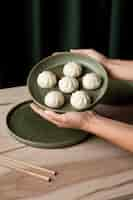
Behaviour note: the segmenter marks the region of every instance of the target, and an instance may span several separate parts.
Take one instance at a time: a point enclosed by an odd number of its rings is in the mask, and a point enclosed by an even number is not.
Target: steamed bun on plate
[[[84,89],[92,90],[95,89],[99,88],[101,84],[101,80],[102,81],[100,76],[93,72],[85,74],[82,78],[82,85]]]
[[[80,110],[88,108],[88,107],[91,103],[91,99],[89,95],[88,96],[87,92],[81,90],[77,90],[79,91],[74,92],[71,96],[70,100],[71,104],[75,109]]]
[[[78,89],[79,85],[79,84],[78,80],[72,77],[66,76],[64,77],[60,80],[59,81],[58,85],[60,90],[65,93],[71,93],[77,89]]]
[[[48,92],[44,99],[44,103],[49,107],[53,108],[57,108],[61,107],[64,103],[65,100],[63,94],[61,92],[57,91],[50,91],[52,92]]]
[[[63,72],[64,75],[66,76],[75,77],[79,77],[81,74],[82,73],[82,69],[80,65],[74,62],[68,62],[68,63],[64,65]]]
[[[49,71],[44,71],[40,73],[37,78],[37,83],[39,87],[44,88],[51,88],[55,86],[57,82],[56,76],[53,72]]]

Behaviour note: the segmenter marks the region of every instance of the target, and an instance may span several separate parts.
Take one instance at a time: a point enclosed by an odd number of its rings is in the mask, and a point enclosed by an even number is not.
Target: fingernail
[[[30,106],[32,108],[34,108],[34,103],[31,103]]]
[[[33,108],[38,108],[38,106],[36,104],[32,103],[29,105]]]
[[[32,110],[38,113],[40,112],[40,108],[36,105],[33,103],[31,103],[30,106]]]
[[[72,52],[76,50],[77,49],[70,49],[70,52]]]
[[[45,110],[44,112],[47,114],[51,114],[53,112],[51,111]]]

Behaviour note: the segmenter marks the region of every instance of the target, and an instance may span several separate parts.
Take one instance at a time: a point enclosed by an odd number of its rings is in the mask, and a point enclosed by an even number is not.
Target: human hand
[[[108,64],[108,61],[109,59],[101,53],[100,53],[93,49],[71,49],[70,52],[79,54],[91,57],[101,64],[105,66],[106,68]],[[57,55],[62,53],[66,53],[64,52],[55,52],[51,55]]]
[[[43,118],[53,123],[59,127],[67,128],[71,128],[84,130],[91,131],[93,123],[93,118],[95,117],[95,113],[91,111],[81,112],[70,112],[63,114],[58,114],[54,112],[50,111],[43,110],[37,106],[38,105],[32,103],[31,105],[30,105],[33,110],[34,111],[38,114]]]
[[[71,49],[70,51],[73,53],[77,53],[82,55],[86,55],[91,57],[97,61],[98,62],[102,64],[106,67],[108,59],[107,57],[102,54],[98,52],[93,49]]]

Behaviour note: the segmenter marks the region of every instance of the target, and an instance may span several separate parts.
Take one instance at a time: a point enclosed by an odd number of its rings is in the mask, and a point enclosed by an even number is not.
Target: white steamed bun
[[[51,88],[55,86],[57,82],[56,76],[53,72],[49,71],[44,71],[40,73],[37,78],[37,84],[42,88]]]
[[[79,77],[81,75],[82,71],[82,69],[80,65],[74,62],[68,62],[68,63],[64,65],[63,72],[65,76],[75,77]]]
[[[63,94],[59,91],[52,91],[48,92],[44,99],[44,103],[49,107],[53,108],[57,108],[61,107],[64,103],[65,100]]]
[[[88,96],[87,92],[80,90],[79,90],[75,92],[71,95],[70,102],[73,107],[78,110],[86,109],[91,103],[91,99],[90,96]]]
[[[59,81],[58,85],[60,90],[65,93],[71,93],[77,89],[78,89],[79,85],[79,84],[78,80],[72,77],[64,76],[66,77],[64,77],[60,80]]]
[[[95,73],[93,72],[85,74],[82,78],[82,85],[84,89],[93,90],[93,89],[97,89],[101,84],[101,77]]]

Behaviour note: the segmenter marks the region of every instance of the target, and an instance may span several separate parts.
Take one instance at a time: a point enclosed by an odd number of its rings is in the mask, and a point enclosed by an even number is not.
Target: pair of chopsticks
[[[27,163],[23,161],[17,160],[10,157],[4,155],[0,155],[0,159],[1,158],[3,162],[1,163],[0,164],[0,165],[8,168],[13,169],[20,172],[24,173],[28,175],[33,176],[35,177],[46,181],[49,182],[52,180],[51,177],[52,176],[47,176],[44,174],[42,173],[47,173],[51,175],[54,175],[54,177],[57,173],[55,171],[45,168],[41,167],[28,163]],[[40,171],[38,172],[33,172],[35,171]],[[25,168],[30,168],[30,170],[28,169]]]

